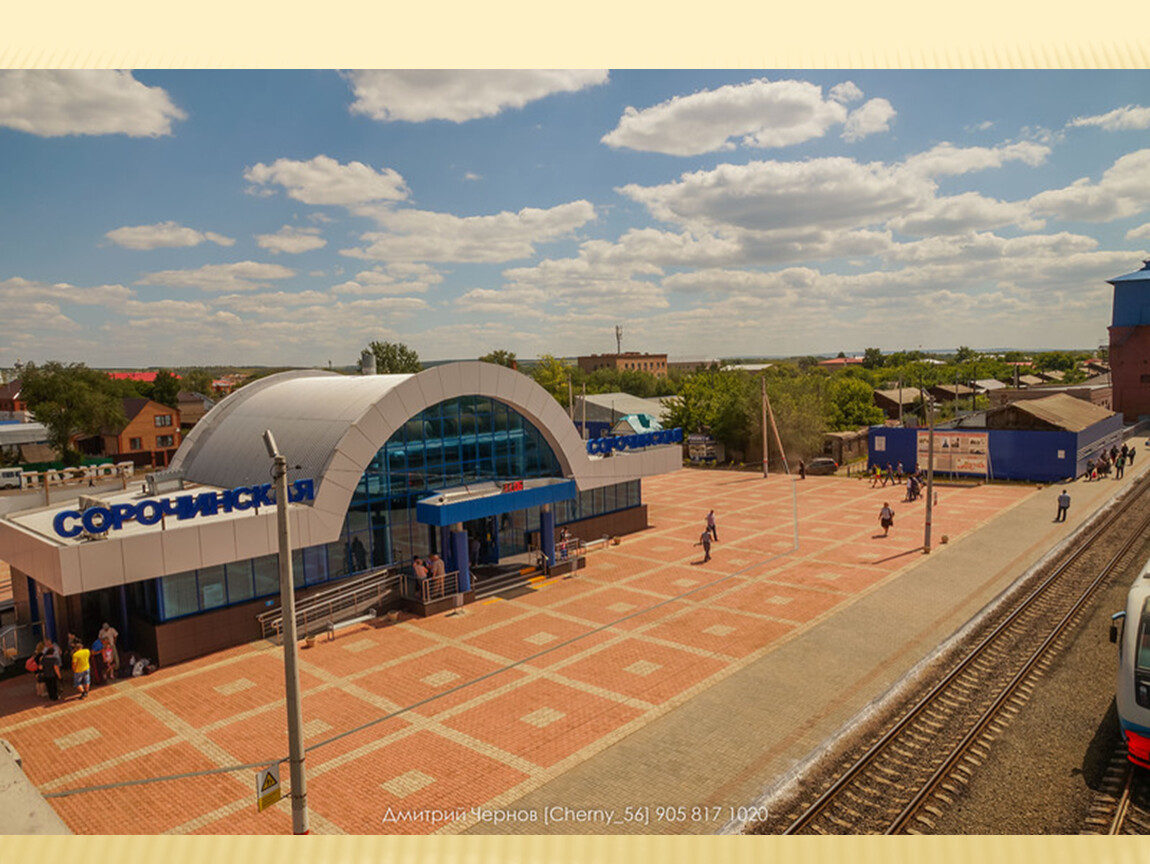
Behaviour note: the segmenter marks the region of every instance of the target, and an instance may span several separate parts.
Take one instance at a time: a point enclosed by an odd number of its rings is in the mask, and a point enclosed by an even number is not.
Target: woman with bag
[[[883,537],[888,536],[889,531],[893,524],[894,512],[888,502],[884,502],[879,515],[880,519],[880,523],[884,531]]]
[[[49,645],[44,654],[41,667],[41,673],[46,687],[48,698],[52,701],[58,701],[59,696],[58,685],[61,677],[60,666],[60,655],[58,649],[53,645]]]
[[[44,644],[42,641],[37,643],[34,654],[26,661],[25,666],[26,670],[33,673],[35,677],[35,692],[38,697],[47,697],[47,691],[41,671],[41,663],[44,651]]]

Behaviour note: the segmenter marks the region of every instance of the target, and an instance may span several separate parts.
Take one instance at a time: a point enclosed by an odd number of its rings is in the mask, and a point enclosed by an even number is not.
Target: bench
[[[336,631],[352,626],[374,620],[376,615],[373,609],[369,614],[359,616],[337,622],[328,623],[326,629],[329,635],[328,641],[334,640]]]

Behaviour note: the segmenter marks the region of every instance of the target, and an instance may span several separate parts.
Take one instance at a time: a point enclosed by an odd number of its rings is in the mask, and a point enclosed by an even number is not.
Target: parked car
[[[838,468],[838,464],[834,459],[827,457],[820,457],[811,460],[806,467],[806,473],[812,475],[823,475],[834,474]]]

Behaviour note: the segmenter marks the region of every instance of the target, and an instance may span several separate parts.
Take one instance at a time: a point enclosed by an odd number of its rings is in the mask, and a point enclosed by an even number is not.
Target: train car
[[[1148,563],[1129,590],[1125,611],[1114,613],[1110,630],[1110,640],[1119,644],[1119,668],[1117,682],[1117,708],[1122,731],[1126,742],[1130,761],[1146,769],[1150,769],[1150,563]]]

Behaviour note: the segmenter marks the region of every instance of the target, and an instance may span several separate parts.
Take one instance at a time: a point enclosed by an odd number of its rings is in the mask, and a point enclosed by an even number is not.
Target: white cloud
[[[327,241],[320,237],[320,228],[298,228],[286,225],[274,234],[255,235],[258,245],[275,253],[297,254],[321,248],[327,245]]]
[[[872,134],[888,131],[890,127],[890,122],[897,114],[888,99],[876,98],[868,101],[861,107],[851,112],[846,120],[842,136],[844,140],[852,142]]]
[[[172,220],[150,225],[124,226],[108,232],[104,235],[115,244],[125,248],[136,250],[149,250],[159,248],[193,247],[205,242],[211,242],[227,247],[233,246],[236,240],[211,232],[203,232],[178,224]]]
[[[430,286],[441,283],[444,277],[439,271],[427,265],[415,263],[394,263],[385,268],[376,268],[359,272],[352,280],[333,286],[332,290],[339,294],[378,295],[400,295],[414,293],[425,293]]]
[[[906,215],[893,218],[886,223],[893,229],[902,233],[917,236],[960,234],[997,227],[1016,225],[1024,230],[1040,230],[1044,225],[1043,221],[1034,219],[1026,202],[1005,202],[987,198],[976,192],[969,192],[954,196],[934,199],[919,209]]]
[[[1051,151],[1048,146],[1028,141],[991,147],[957,147],[947,142],[937,145],[929,150],[906,159],[904,165],[908,171],[926,176],[959,175],[999,167],[1011,161],[1020,161],[1032,167],[1042,164]]]
[[[253,190],[262,195],[271,191],[264,188],[268,183],[283,186],[289,197],[307,204],[348,206],[383,201],[398,201],[406,199],[410,194],[401,175],[391,169],[383,169],[380,173],[362,162],[354,161],[344,165],[325,155],[319,155],[306,162],[280,158],[270,166],[260,163],[245,170],[244,179],[256,185]]]
[[[452,214],[413,210],[378,209],[370,212],[388,231],[366,233],[361,237],[368,245],[362,249],[344,250],[343,254],[358,258],[404,262],[431,261],[480,262],[500,262],[529,257],[534,254],[534,245],[564,237],[596,217],[593,206],[588,201],[575,201],[548,209],[526,208],[514,213],[504,212],[488,216],[459,217]],[[357,211],[367,215],[369,210]]]
[[[745,165],[723,164],[712,170],[683,174],[678,182],[648,188],[630,184],[616,191],[645,205],[656,218],[697,230],[712,230],[726,225],[752,230],[791,229],[801,226],[815,226],[825,229],[882,222],[921,205],[933,196],[934,186],[928,179],[879,163],[862,164],[841,156],[797,162],[752,162]]]
[[[545,260],[533,267],[508,269],[503,274],[512,292],[538,291],[550,301],[571,307],[582,307],[616,313],[627,311],[651,311],[669,306],[663,292],[656,283],[643,279],[635,279],[632,274],[613,265],[582,257],[556,260]]]
[[[857,101],[863,98],[863,91],[851,81],[846,81],[832,87],[829,92],[829,95],[832,100],[845,104],[851,102]]]
[[[268,287],[266,280],[285,279],[295,275],[295,271],[284,266],[248,261],[227,264],[209,265],[190,270],[167,270],[145,274],[134,284],[141,285],[157,285],[183,289],[194,288],[212,292],[227,291],[253,291]]]
[[[419,122],[436,119],[443,119],[459,123],[477,118],[493,116],[508,108],[518,109],[531,102],[556,93],[571,92],[605,83],[609,78],[606,70],[373,70],[346,73],[356,97],[350,111],[381,121],[404,121]]]
[[[170,135],[173,121],[185,119],[186,114],[175,106],[163,88],[144,86],[127,71],[105,70],[0,70],[0,125],[42,137],[120,134],[136,137],[154,137]]]
[[[1067,187],[1040,193],[1031,198],[1029,203],[1036,212],[1050,214],[1066,220],[1101,222],[1132,216],[1145,211],[1150,204],[1150,148],[1123,155],[1103,174],[1101,180],[1096,184],[1083,177]]]
[[[615,129],[603,136],[600,141],[612,147],[685,156],[735,148],[730,138],[740,138],[743,145],[758,147],[784,147],[823,136],[829,128],[847,120],[847,110],[836,99],[824,100],[821,88],[808,82],[789,80],[772,82],[765,79],[758,79],[744,84],[724,86],[714,90],[676,97],[646,109],[627,108]],[[840,90],[839,95],[850,95],[850,90]]]
[[[1150,223],[1146,223],[1129,230],[1125,235],[1125,239],[1129,240],[1140,239],[1150,239]]]
[[[482,176],[476,173],[468,171],[464,175],[464,181],[478,181],[482,179]]]
[[[1150,107],[1128,105],[1100,115],[1073,118],[1066,126],[1071,127],[1097,126],[1107,131],[1137,130],[1150,128]]]
[[[129,288],[116,284],[90,286],[82,288],[66,283],[48,283],[17,277],[13,277],[0,282],[0,308],[7,310],[9,303],[24,302],[37,302],[45,300],[58,300],[73,304],[97,306],[102,305],[115,306],[132,298],[136,293]]]

